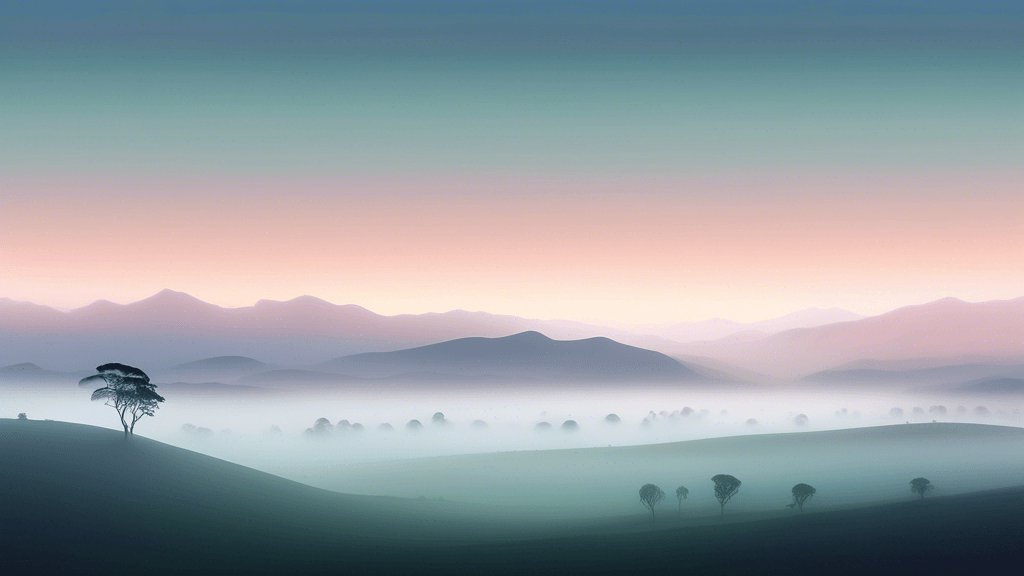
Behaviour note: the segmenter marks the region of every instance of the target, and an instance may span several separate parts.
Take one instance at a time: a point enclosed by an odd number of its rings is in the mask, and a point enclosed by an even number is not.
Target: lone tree
[[[715,486],[714,490],[716,499],[720,502],[721,514],[724,518],[724,505],[737,493],[742,482],[733,476],[725,474],[720,474],[715,476],[711,479]]]
[[[921,477],[910,480],[911,492],[917,494],[922,498],[924,497],[926,493],[934,489],[934,487],[928,479]]]
[[[665,498],[665,493],[658,486],[651,484],[645,484],[639,491],[639,497],[642,504],[650,510],[652,514],[652,523],[655,518],[654,506]]]
[[[98,374],[81,379],[79,386],[93,385],[101,381],[107,385],[96,390],[90,396],[93,401],[104,400],[106,405],[113,407],[117,413],[123,426],[126,438],[134,433],[134,425],[145,416],[154,416],[159,403],[166,400],[155,391],[156,385],[151,383],[149,377],[141,369],[117,363],[110,363],[97,367]]]
[[[803,508],[803,504],[814,496],[816,489],[807,484],[801,483],[796,485],[792,488],[793,502],[787,506],[792,508],[792,507],[797,506],[802,514]]]
[[[681,486],[676,489],[676,495],[678,502],[678,513],[682,514],[681,513],[681,504],[682,500],[686,499],[688,495],[688,490],[685,486]]]

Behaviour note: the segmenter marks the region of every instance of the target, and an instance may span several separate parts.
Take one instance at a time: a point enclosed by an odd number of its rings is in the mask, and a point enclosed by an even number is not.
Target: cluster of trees
[[[724,518],[724,507],[738,492],[742,482],[734,476],[726,474],[719,474],[710,478],[714,485],[714,494],[720,505],[721,514]],[[639,498],[641,502],[652,514],[652,522],[655,518],[655,506],[666,498],[666,494],[661,488],[653,484],[644,484],[639,491]],[[802,514],[804,504],[816,494],[816,488],[805,483],[799,483],[792,487],[791,491],[792,501],[787,507],[797,507]],[[922,498],[927,493],[935,488],[928,479],[920,477],[910,481],[911,492]],[[678,513],[681,513],[681,502],[688,498],[689,490],[684,486],[680,486],[675,491],[678,503]]]
[[[912,414],[918,417],[925,417],[926,414],[934,416],[944,416],[951,413],[951,410],[942,405],[935,405],[928,408],[927,411],[922,407],[918,406],[911,409]],[[986,406],[976,406],[973,412],[976,416],[986,416],[992,413]],[[902,418],[905,414],[903,409],[899,407],[893,407],[889,412],[890,416],[896,418]],[[956,414],[961,416],[966,415],[969,411],[967,407],[961,405],[956,408]]]
[[[344,419],[333,425],[327,418],[319,418],[311,428],[306,429],[304,433],[308,436],[324,436],[329,435],[333,432],[358,432],[365,429],[364,425],[357,422],[352,423]],[[440,428],[454,425],[442,412],[436,412],[431,418],[430,422],[432,426]],[[417,432],[425,428],[424,424],[418,419],[412,419],[405,424],[406,431]],[[473,421],[470,425],[473,429],[482,430],[488,427],[487,422],[478,419]],[[384,432],[394,431],[394,426],[386,422],[378,425],[377,430]]]
[[[313,426],[305,430],[304,434],[308,436],[328,436],[335,432],[343,433],[350,432],[359,432],[363,430],[364,426],[357,422],[353,423],[345,419],[339,420],[337,424],[333,424],[326,418],[319,418],[314,422]]]
[[[563,432],[575,432],[581,428],[576,421],[572,420],[565,420],[560,427]],[[548,431],[553,429],[553,424],[543,421],[538,423],[534,426],[534,430],[540,432]],[[606,416],[606,422],[613,423],[608,421]]]

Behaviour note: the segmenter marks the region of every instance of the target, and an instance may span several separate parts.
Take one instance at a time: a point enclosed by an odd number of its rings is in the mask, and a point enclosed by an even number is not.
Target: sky
[[[949,296],[975,301],[1024,296],[1024,202],[1020,2],[874,1],[374,1],[6,1],[0,8],[0,296],[69,308],[101,298],[128,303],[169,287],[226,307],[308,294],[389,314],[464,309],[621,325],[725,318],[750,322],[818,305],[871,314]]]

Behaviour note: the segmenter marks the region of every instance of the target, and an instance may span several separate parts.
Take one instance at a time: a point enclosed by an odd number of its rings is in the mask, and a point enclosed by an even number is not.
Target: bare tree
[[[655,518],[654,506],[665,498],[665,493],[658,486],[651,484],[645,484],[639,491],[639,497],[642,504],[650,510],[652,514],[652,523]]]
[[[911,491],[923,498],[926,493],[934,489],[934,487],[928,479],[921,477],[910,480]]]
[[[686,499],[688,495],[688,490],[685,486],[681,486],[676,489],[676,495],[678,502],[678,513],[681,514],[681,504],[682,500]]]
[[[807,484],[801,483],[796,485],[792,488],[793,502],[787,506],[791,507],[798,506],[801,514],[803,510],[803,504],[814,496],[816,489]]]
[[[711,479],[715,486],[715,497],[720,502],[721,514],[724,518],[724,506],[737,493],[742,482],[733,476],[724,474],[720,474],[715,476]]]
[[[92,392],[92,400],[104,400],[106,405],[113,407],[117,412],[124,429],[125,438],[134,433],[134,425],[145,416],[154,416],[159,403],[166,400],[155,392],[156,385],[151,383],[149,377],[141,369],[117,363],[110,363],[97,367],[98,374],[82,379],[78,385],[83,386],[102,381],[107,385]]]

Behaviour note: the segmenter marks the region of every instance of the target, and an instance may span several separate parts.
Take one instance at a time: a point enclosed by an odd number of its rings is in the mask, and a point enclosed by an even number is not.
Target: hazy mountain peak
[[[258,368],[265,367],[266,364],[255,359],[243,356],[232,355],[228,356],[221,356],[203,359],[181,364],[171,368],[172,370],[191,369],[214,369],[237,368]]]
[[[36,364],[25,362],[27,363],[23,363],[0,367],[0,371],[11,372],[30,372],[43,371],[43,369]]]
[[[551,341],[552,339],[545,335],[537,331],[529,330],[506,337],[507,340],[516,341],[527,341],[531,342],[536,341]]]
[[[206,307],[217,307],[186,293],[168,289],[164,289],[152,296],[129,305],[157,305],[170,304],[177,305],[185,303],[185,304],[200,305]]]

